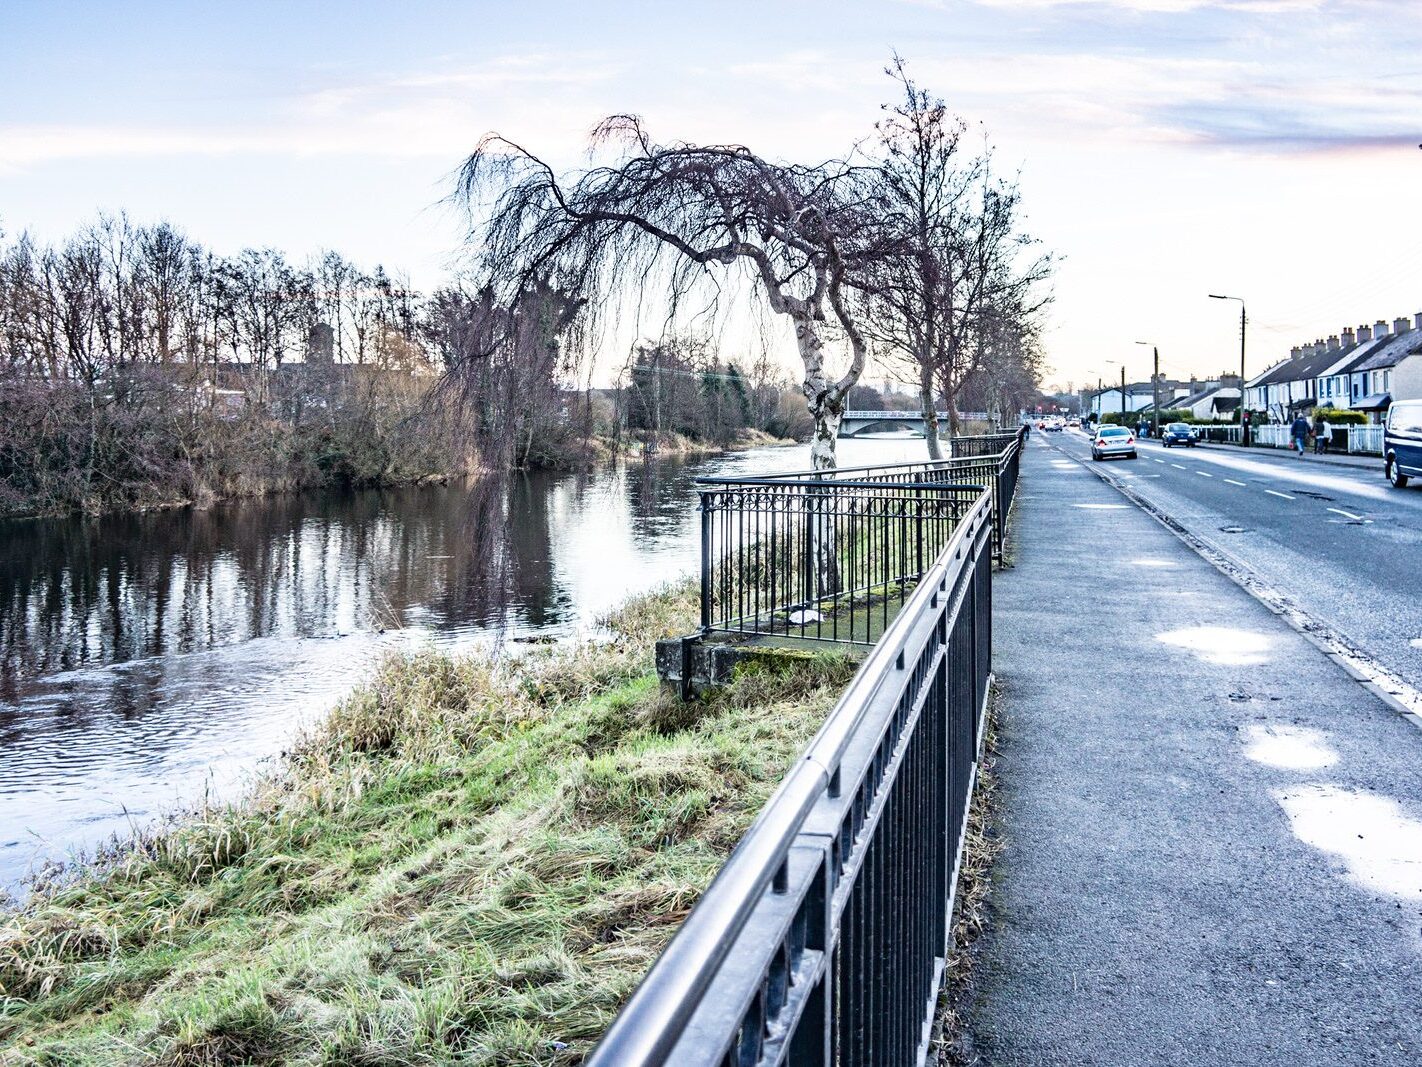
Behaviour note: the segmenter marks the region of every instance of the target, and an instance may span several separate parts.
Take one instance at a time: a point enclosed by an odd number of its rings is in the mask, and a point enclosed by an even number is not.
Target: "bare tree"
[[[980,369],[986,348],[985,331],[1011,313],[1026,321],[1039,311],[1048,298],[1037,291],[1052,269],[1050,256],[1022,257],[1033,241],[1019,231],[1019,192],[1016,185],[994,178],[990,148],[970,158],[960,150],[966,126],[942,101],[914,83],[898,56],[887,72],[902,86],[903,98],[877,126],[881,159],[879,174],[892,215],[904,229],[899,254],[874,260],[856,283],[864,309],[865,331],[887,356],[906,366],[917,385],[930,458],[939,459],[937,404],[946,404],[950,434],[959,433],[958,397],[963,385]]]
[[[815,424],[811,454],[816,469],[834,467],[836,438],[847,394],[863,370],[868,347],[845,292],[849,273],[882,253],[883,217],[867,170],[839,160],[808,167],[773,163],[738,145],[655,144],[637,118],[618,114],[603,121],[593,133],[593,147],[614,150],[614,161],[560,179],[549,165],[519,145],[497,135],[487,135],[462,168],[458,194],[473,209],[484,194],[493,194],[490,210],[473,230],[487,284],[511,306],[537,281],[585,298],[585,314],[622,301],[639,302],[655,289],[666,299],[670,318],[693,293],[703,293],[712,307],[740,273],[753,279],[770,310],[791,320],[804,373],[802,391]],[[849,367],[838,377],[828,369],[825,349],[831,320],[850,345]]]

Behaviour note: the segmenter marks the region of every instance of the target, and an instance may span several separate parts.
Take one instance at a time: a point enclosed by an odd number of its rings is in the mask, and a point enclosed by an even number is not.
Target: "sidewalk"
[[[995,1065],[1267,1064],[1271,1065],[1416,1064],[1422,1048],[1422,732],[1369,695],[1315,648],[1087,469],[1032,441],[1027,448],[1015,519],[1015,565],[995,578],[996,667],[1007,697],[999,728],[998,821],[1006,845],[993,870],[990,926],[979,943],[964,1038],[968,1059]]]

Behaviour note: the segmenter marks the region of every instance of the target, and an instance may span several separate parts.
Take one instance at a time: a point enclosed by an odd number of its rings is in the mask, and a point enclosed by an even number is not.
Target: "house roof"
[[[1330,350],[1325,347],[1323,351],[1284,360],[1249,383],[1251,387],[1281,384],[1294,381],[1311,380],[1319,376],[1325,368],[1334,364],[1343,356],[1344,350],[1335,349]]]
[[[1361,372],[1391,367],[1407,356],[1422,351],[1422,331],[1414,329],[1400,334],[1394,334],[1384,338],[1368,357],[1350,370]]]
[[[1342,358],[1320,370],[1318,377],[1323,377],[1351,373],[1381,345],[1385,342],[1387,338],[1373,338],[1367,341],[1358,342],[1342,351]]]
[[[1404,332],[1370,339],[1336,349],[1324,348],[1321,352],[1284,360],[1249,381],[1249,387],[1258,387],[1391,367],[1407,356],[1422,351],[1422,330],[1413,329]]]

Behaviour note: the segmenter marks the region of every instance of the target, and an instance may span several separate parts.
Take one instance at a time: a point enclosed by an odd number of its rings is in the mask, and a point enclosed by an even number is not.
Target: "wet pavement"
[[[999,735],[999,826],[1006,846],[993,871],[990,926],[980,943],[965,1031],[970,1052],[989,1064],[1416,1064],[1422,1049],[1422,730],[1360,687],[1325,655],[1086,467],[1034,437],[1026,453],[1015,526],[1015,566],[995,579],[995,665],[1007,694]]]

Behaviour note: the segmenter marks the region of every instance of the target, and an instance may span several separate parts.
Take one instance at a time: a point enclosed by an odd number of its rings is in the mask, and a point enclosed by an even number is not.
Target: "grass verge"
[[[682,705],[663,696],[649,667],[655,638],[689,628],[695,601],[686,587],[634,601],[609,621],[617,641],[546,650],[517,661],[423,653],[386,660],[371,683],[346,701],[240,804],[210,810],[140,841],[101,867],[37,892],[23,909],[0,918],[0,1063],[11,1065],[429,1064],[550,1065],[578,1063],[673,931],[834,701],[855,667],[844,658],[816,656],[745,674],[706,701]]]

